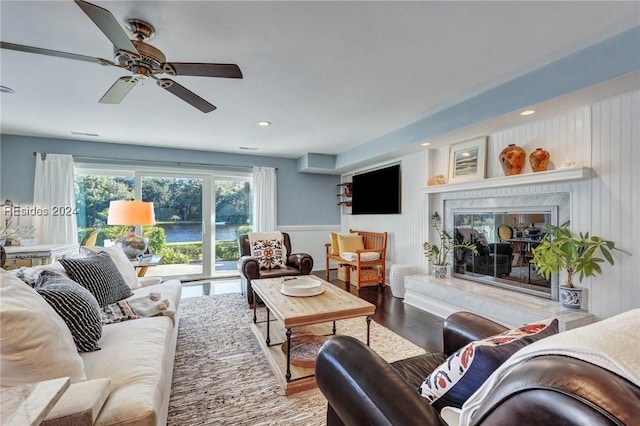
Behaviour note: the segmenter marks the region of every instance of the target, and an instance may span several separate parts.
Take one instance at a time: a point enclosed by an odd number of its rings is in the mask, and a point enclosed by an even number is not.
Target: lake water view
[[[176,223],[160,223],[156,225],[164,229],[166,236],[166,240],[168,243],[191,242],[202,242],[202,223],[198,222],[178,222]],[[215,227],[215,237],[217,241],[236,240],[236,231],[240,224],[228,224],[221,225],[217,224]]]

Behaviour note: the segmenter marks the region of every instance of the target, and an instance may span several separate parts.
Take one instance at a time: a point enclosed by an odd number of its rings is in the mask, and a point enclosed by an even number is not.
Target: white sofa
[[[43,424],[48,425],[82,425],[86,424],[109,425],[166,425],[178,328],[181,282],[174,280],[161,283],[156,279],[132,290],[134,294],[129,299],[147,295],[151,292],[159,292],[162,299],[167,299],[171,310],[175,310],[174,317],[164,316],[147,317],[104,325],[98,351],[78,353],[68,328],[59,326],[57,315],[37,292],[10,273],[0,270],[0,296],[2,300],[0,311],[3,327],[0,333],[0,350],[2,357],[0,385],[16,385],[16,378],[29,382],[71,376],[71,385],[51,411]],[[17,319],[22,322],[27,316],[29,324],[15,333],[3,326]],[[52,346],[40,361],[33,361],[34,356],[42,356],[43,347],[39,339],[52,339]],[[21,341],[18,333],[27,338]],[[81,371],[73,370],[80,364]],[[69,348],[69,340],[74,348]]]

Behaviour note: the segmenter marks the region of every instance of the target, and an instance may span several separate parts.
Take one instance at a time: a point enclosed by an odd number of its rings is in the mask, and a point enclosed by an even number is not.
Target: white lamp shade
[[[147,225],[151,225],[155,224],[155,218],[153,202],[120,200],[118,201],[111,201],[110,203],[107,222],[108,225],[124,225],[128,226]]]

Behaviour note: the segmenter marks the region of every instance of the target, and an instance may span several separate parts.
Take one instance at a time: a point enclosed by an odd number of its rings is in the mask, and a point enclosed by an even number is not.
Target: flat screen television
[[[401,214],[401,177],[400,164],[353,175],[352,214],[356,215],[371,214]]]

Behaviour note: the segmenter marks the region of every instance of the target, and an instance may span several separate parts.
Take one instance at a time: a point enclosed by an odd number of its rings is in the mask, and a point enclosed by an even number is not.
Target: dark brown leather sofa
[[[445,360],[447,356],[470,342],[502,332],[506,328],[485,318],[466,312],[458,312],[445,321],[443,330],[444,352],[417,356],[390,364],[358,340],[347,336],[334,336],[323,346],[316,360],[316,383],[328,401],[327,426],[342,425],[446,425],[440,414],[418,394],[417,389],[426,376]],[[577,359],[554,355],[533,358],[518,365],[511,373],[495,386],[472,420],[474,425],[640,425],[640,388],[623,378],[601,368]]]
[[[251,281],[255,279],[268,278],[272,278],[286,276],[309,275],[313,268],[313,258],[308,253],[292,253],[290,237],[288,233],[283,233],[283,243],[287,251],[286,269],[260,270],[257,260],[251,256],[251,252],[248,234],[242,234],[238,236],[238,243],[241,257],[238,261],[237,266],[241,276],[241,287],[242,293],[246,295],[249,307],[253,308],[253,294],[251,285]]]

